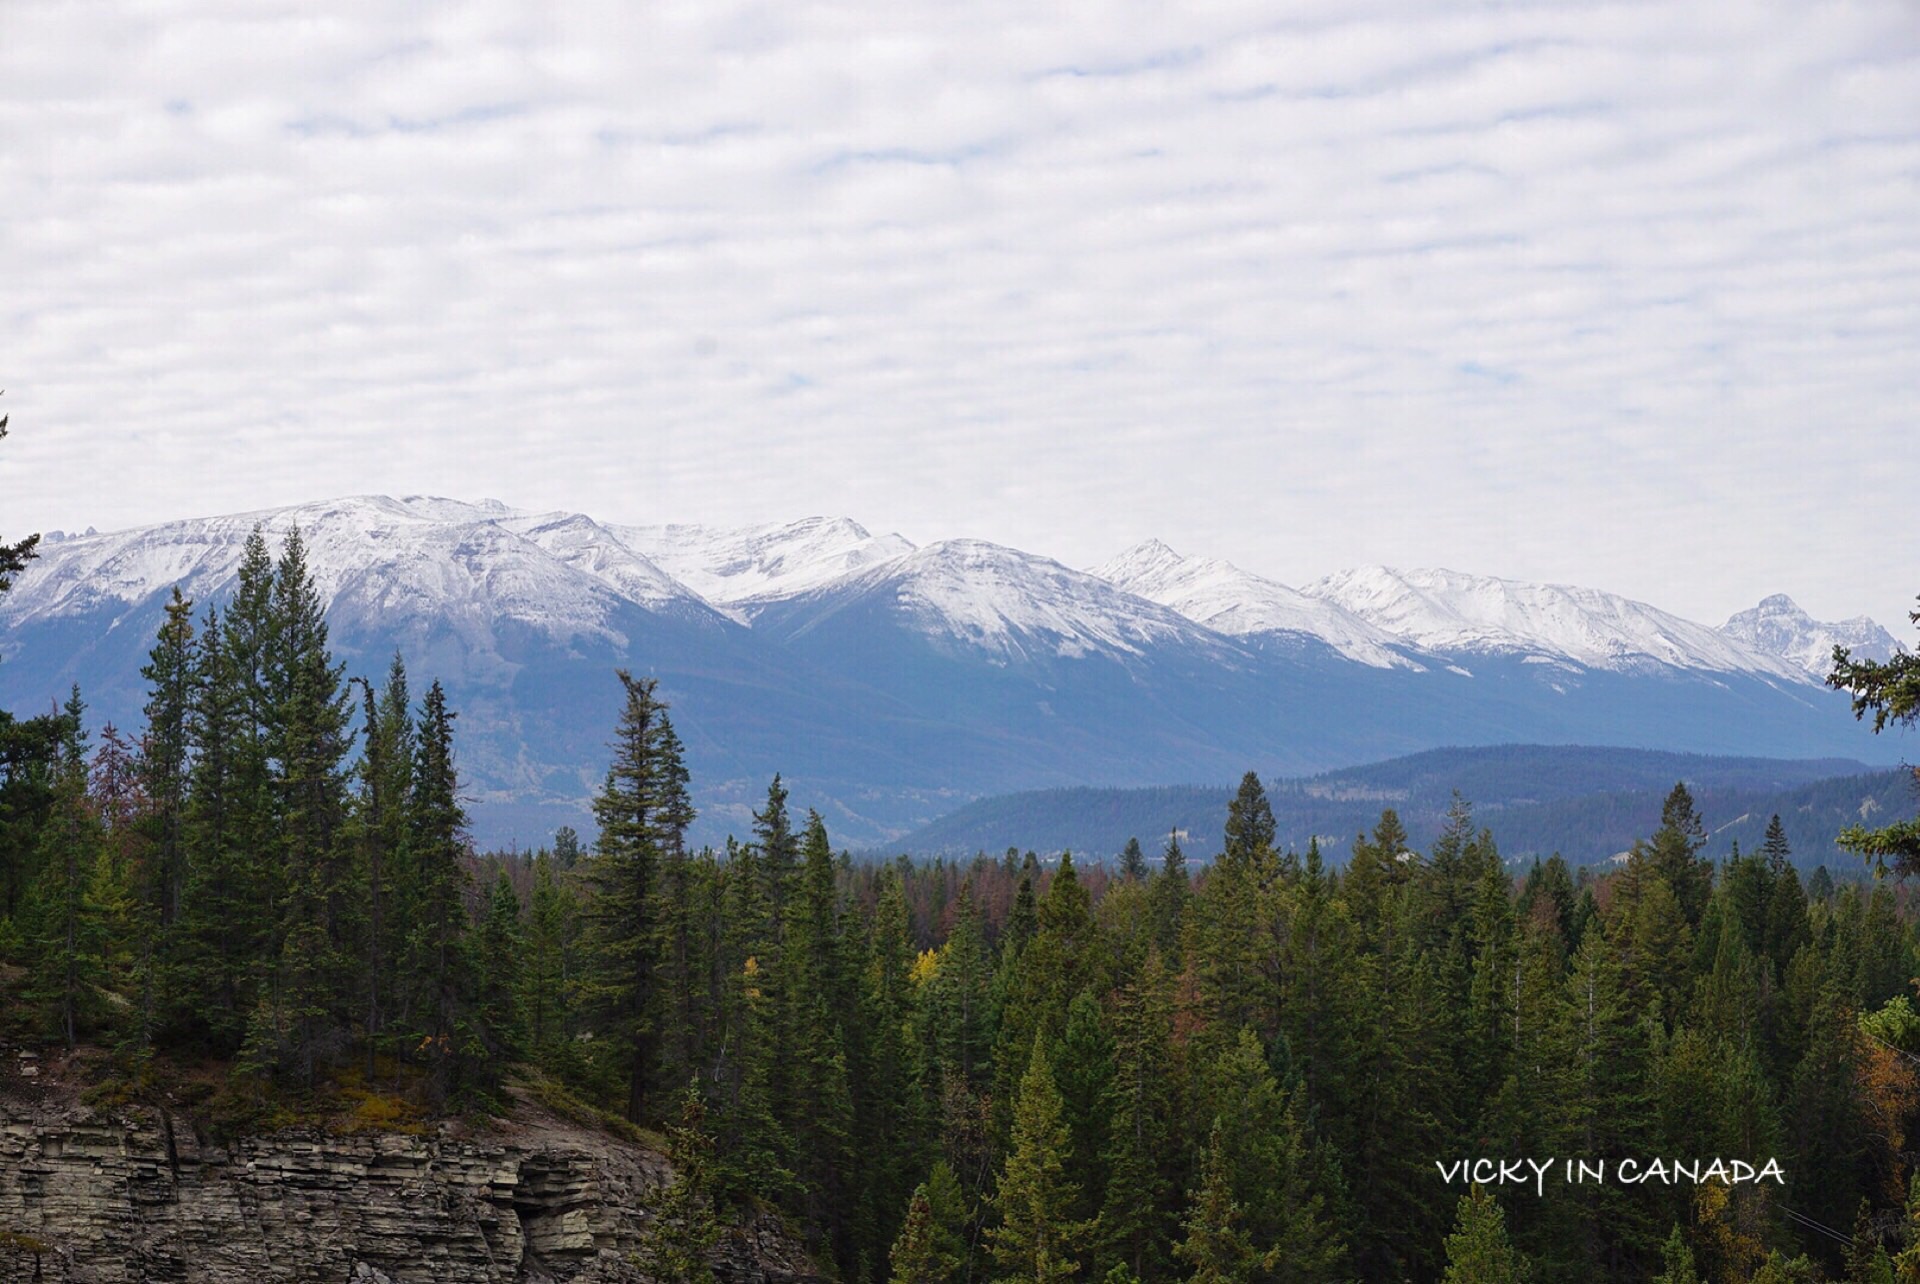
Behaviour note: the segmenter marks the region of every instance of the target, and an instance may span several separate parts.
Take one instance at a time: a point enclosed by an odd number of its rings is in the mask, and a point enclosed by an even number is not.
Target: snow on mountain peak
[[[0,624],[14,625],[106,607],[130,609],[177,584],[188,597],[203,602],[224,594],[235,580],[247,537],[257,525],[275,550],[293,528],[300,529],[315,586],[338,623],[374,618],[442,618],[464,628],[483,629],[500,617],[523,620],[558,636],[606,632],[611,601],[620,597],[654,610],[675,600],[691,611],[709,611],[700,599],[585,519],[570,514],[518,520],[505,505],[415,497],[359,496],[254,512],[174,522],[67,540],[51,550],[0,604]]]
[[[1380,565],[1335,573],[1304,587],[1303,593],[1335,603],[1419,649],[1439,653],[1518,654],[1606,670],[1632,669],[1657,664],[1681,669],[1757,673],[1804,683],[1805,673],[1775,656],[1763,654],[1720,632],[1614,594],[1572,586],[1531,583],[1436,569],[1400,571]]]
[[[1817,622],[1786,594],[1773,594],[1762,599],[1756,607],[1732,615],[1718,632],[1764,654],[1782,658],[1822,682],[1831,670],[1834,646],[1845,646],[1855,658],[1884,662],[1903,649],[1890,632],[1865,615],[1838,622]]]
[[[1169,607],[1189,619],[1219,633],[1240,637],[1277,635],[1315,639],[1349,659],[1377,668],[1418,668],[1422,667],[1392,648],[1399,640],[1332,602],[1310,597],[1281,583],[1254,574],[1220,559],[1183,557],[1159,540],[1150,539],[1119,555],[1091,572],[1128,592]]]
[[[896,533],[876,537],[851,519],[815,517],[791,522],[730,528],[695,525],[619,526],[609,527],[626,545],[647,557],[710,602],[745,618],[756,604],[798,595],[824,586],[847,575],[910,552],[914,546]]]
[[[1224,641],[1167,608],[1125,592],[1105,580],[1044,557],[978,539],[952,539],[933,543],[870,569],[814,596],[828,611],[853,600],[879,600],[909,617],[921,631],[967,644],[1007,659],[1051,657],[1076,658],[1098,653],[1134,657],[1160,644],[1173,643],[1204,649],[1225,658],[1232,648]]]

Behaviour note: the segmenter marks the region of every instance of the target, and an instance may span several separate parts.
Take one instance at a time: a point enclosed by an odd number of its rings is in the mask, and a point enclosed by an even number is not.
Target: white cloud
[[[14,3],[0,17],[0,375],[16,432],[0,450],[1,530],[145,521],[359,491],[483,494],[621,519],[734,521],[835,511],[918,538],[979,534],[1087,564],[1147,533],[1295,581],[1371,560],[1591,583],[1711,621],[1782,588],[1825,617],[1869,610],[1894,625],[1915,594],[1911,499],[1920,474],[1920,21],[1910,0],[1825,4],[914,5],[338,5]]]

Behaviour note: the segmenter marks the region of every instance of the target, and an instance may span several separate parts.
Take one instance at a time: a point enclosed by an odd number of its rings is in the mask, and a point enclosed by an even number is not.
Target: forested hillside
[[[1175,841],[1151,861],[1134,845],[1112,869],[1018,857],[855,865],[774,778],[744,843],[689,851],[689,782],[677,733],[651,679],[608,681],[612,752],[589,845],[569,831],[535,854],[477,855],[465,837],[455,718],[436,682],[418,700],[399,657],[380,685],[348,680],[333,659],[297,535],[274,557],[256,534],[232,605],[199,621],[176,600],[144,666],[147,726],[90,734],[78,691],[60,714],[5,725],[0,931],[6,1038],[98,1049],[122,1097],[197,1100],[216,1132],[347,1117],[375,1127],[442,1111],[490,1111],[508,1080],[582,1115],[669,1128],[680,1174],[651,1261],[672,1276],[698,1279],[714,1222],[749,1204],[776,1204],[839,1276],[855,1281],[1489,1279],[1462,1262],[1530,1262],[1539,1280],[1880,1278],[1920,1256],[1920,1211],[1906,1197],[1920,1089],[1913,911],[1902,886],[1801,879],[1782,825],[1740,857],[1712,864],[1694,798],[1679,784],[1622,867],[1595,878],[1548,859],[1515,878],[1465,800],[1428,844],[1383,809],[1340,873],[1280,837],[1271,800],[1251,772],[1225,808],[1220,858],[1196,876]],[[1467,1192],[1444,1168],[1470,1156],[1777,1164],[1782,1182],[1557,1184]]]
[[[1329,864],[1344,864],[1352,836],[1368,828],[1383,807],[1394,807],[1416,844],[1424,848],[1443,830],[1453,794],[1471,798],[1480,817],[1496,829],[1508,861],[1560,854],[1576,867],[1613,858],[1658,824],[1662,801],[1676,780],[1685,780],[1709,829],[1706,854],[1718,860],[1762,842],[1771,817],[1780,815],[1802,873],[1823,865],[1856,867],[1834,841],[1844,826],[1911,809],[1920,799],[1910,773],[1835,759],[1789,760],[1719,757],[1603,747],[1515,745],[1437,750],[1357,768],[1268,783],[1280,843],[1300,848],[1316,837]],[[1154,844],[1177,831],[1191,859],[1209,859],[1221,849],[1215,821],[1232,793],[1229,787],[1192,785],[1133,789],[1078,788],[1026,792],[980,799],[899,840],[895,851],[949,855],[998,850],[1008,844],[1111,858],[1133,837]]]

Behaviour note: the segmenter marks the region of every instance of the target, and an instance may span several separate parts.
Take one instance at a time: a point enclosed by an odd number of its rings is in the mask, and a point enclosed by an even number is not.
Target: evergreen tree
[[[1149,876],[1143,852],[1138,838],[1130,836],[1122,852],[1120,865],[1122,876],[1132,881],[1144,883]]]
[[[1105,1154],[1108,1178],[1098,1222],[1103,1263],[1123,1265],[1137,1279],[1164,1279],[1175,1216],[1174,1197],[1180,1186],[1180,1152],[1175,1133],[1179,1086],[1170,983],[1157,950],[1150,956],[1140,976],[1120,991],[1113,1010],[1114,1034],[1111,1117]]]
[[[1176,833],[1169,833],[1162,859],[1162,868],[1152,882],[1149,893],[1149,911],[1153,926],[1153,938],[1162,956],[1175,971],[1180,968],[1182,956],[1182,935],[1187,904],[1191,893],[1185,858]]]
[[[367,904],[365,952],[366,1013],[364,1018],[369,1068],[383,1038],[390,1009],[401,987],[394,970],[406,953],[403,900],[411,885],[406,869],[407,839],[413,780],[414,732],[405,666],[397,652],[390,665],[387,681],[377,696],[371,684],[359,679],[364,695],[365,746],[358,768],[360,791],[356,817],[357,838],[361,847]]]
[[[30,889],[25,915],[27,936],[33,967],[28,996],[38,999],[48,1011],[53,1028],[69,1050],[75,1045],[96,985],[103,979],[99,965],[101,916],[90,890],[102,843],[99,822],[89,797],[84,705],[76,686],[62,710],[59,755],[54,773],[51,811],[39,835],[39,875]]]
[[[476,961],[478,1014],[484,1033],[490,1064],[516,1054],[523,1048],[523,1027],[519,1006],[524,945],[520,901],[505,867],[501,868],[487,897],[483,916],[476,926],[473,953]]]
[[[917,1187],[910,1198],[903,1225],[890,1253],[890,1284],[952,1284],[966,1260],[966,1246],[959,1231],[964,1220],[963,1195],[958,1181],[944,1161],[937,1161],[927,1181]]]
[[[348,808],[344,762],[350,746],[349,721],[350,695],[329,651],[324,609],[306,564],[303,539],[296,527],[287,536],[273,576],[264,651],[266,688],[265,746],[273,765],[273,821],[284,895],[278,936],[282,949],[273,1005],[255,1017],[254,1039],[267,1032],[282,1043],[283,1062],[311,1085],[323,1050],[342,1044],[349,993],[351,947],[360,909],[351,850],[342,837]],[[266,1031],[258,1028],[261,1015],[268,1017]]]
[[[1836,646],[1827,685],[1850,692],[1856,720],[1872,712],[1875,735],[1891,724],[1912,726],[1920,716],[1920,653],[1900,652],[1885,662],[1855,661],[1846,648]],[[1920,818],[1907,818],[1873,830],[1857,825],[1848,827],[1838,838],[1839,846],[1859,853],[1882,868],[1890,861],[1898,874],[1920,872]],[[1908,617],[1920,625],[1920,609]]]
[[[1276,824],[1269,801],[1256,773],[1250,771],[1244,774],[1235,798],[1230,800],[1221,861],[1252,860],[1258,852],[1273,852],[1276,833]]]
[[[555,856],[544,850],[536,854],[533,864],[533,880],[525,944],[522,1005],[529,1044],[537,1054],[565,1035],[567,1014],[576,970],[577,907],[570,883],[560,877]]]
[[[994,1199],[1002,1222],[988,1233],[992,1256],[1002,1269],[1001,1280],[1023,1284],[1050,1284],[1071,1279],[1080,1271],[1080,1248],[1087,1228],[1071,1219],[1070,1212],[1080,1195],[1066,1176],[1070,1139],[1062,1117],[1063,1107],[1046,1050],[1046,1037],[1037,1037],[1026,1073],[1021,1079],[1010,1150]]]
[[[1243,1207],[1233,1198],[1232,1181],[1222,1142],[1222,1120],[1217,1115],[1213,1120],[1199,1188],[1195,1191],[1185,1225],[1188,1236],[1173,1251],[1193,1268],[1190,1284],[1251,1284],[1275,1264],[1278,1254],[1271,1250],[1261,1253],[1243,1225]]]
[[[690,1088],[682,1094],[679,1122],[669,1126],[667,1154],[674,1176],[658,1200],[652,1221],[642,1243],[640,1257],[655,1278],[680,1284],[715,1284],[710,1255],[722,1232],[714,1208],[712,1182],[712,1141],[705,1131],[705,1109],[698,1094]]]
[[[197,670],[190,601],[183,598],[177,586],[165,608],[165,620],[141,674],[150,686],[144,712],[148,726],[141,753],[142,784],[150,809],[145,822],[152,850],[153,874],[149,891],[160,931],[169,932],[180,915],[185,890],[187,862],[187,817],[191,743],[191,721]]]
[[[1661,824],[1647,848],[1646,857],[1652,871],[1660,876],[1672,890],[1684,918],[1689,925],[1698,926],[1712,887],[1712,864],[1700,855],[1706,841],[1705,827],[1694,806],[1692,797],[1683,781],[1675,784],[1663,804]]]
[[[1504,1214],[1497,1203],[1483,1188],[1476,1186],[1459,1201],[1455,1231],[1446,1239],[1447,1268],[1441,1284],[1522,1284],[1530,1275],[1528,1265],[1512,1246],[1506,1234]]]
[[[465,899],[469,883],[467,817],[459,801],[452,733],[455,714],[447,707],[444,692],[437,681],[431,685],[418,714],[407,843],[412,873],[407,918],[412,925],[405,966],[411,983],[400,1016],[414,1039],[413,1052],[425,1058],[434,1076],[435,1090],[443,1095],[463,1087],[462,1076],[475,1052],[469,1005],[475,989]]]
[[[662,853],[684,842],[684,825],[692,813],[675,794],[684,795],[686,775],[673,749],[655,679],[635,679],[623,669],[617,673],[625,694],[606,782],[593,804],[600,835],[590,875],[596,894],[593,907],[595,969],[589,994],[603,1017],[605,1032],[624,1050],[626,1087],[624,1110],[630,1121],[645,1119],[660,1048],[656,988],[659,957],[657,882]]]

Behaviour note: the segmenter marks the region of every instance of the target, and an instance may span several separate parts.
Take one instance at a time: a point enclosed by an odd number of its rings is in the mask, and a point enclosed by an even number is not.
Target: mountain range
[[[79,683],[97,721],[137,728],[144,696],[138,673],[174,584],[204,607],[231,592],[245,535],[258,524],[273,542],[297,525],[329,614],[335,651],[355,673],[378,675],[397,648],[419,684],[440,677],[460,715],[458,746],[478,838],[539,843],[561,822],[582,826],[616,712],[618,665],[657,676],[687,747],[704,838],[744,832],[775,770],[844,842],[883,844],[979,796],[1021,789],[1230,781],[1250,767],[1267,776],[1302,775],[1446,745],[1599,744],[1707,753],[1897,761],[1903,741],[1869,735],[1820,681],[1835,641],[1873,659],[1893,654],[1896,640],[1868,619],[1823,624],[1776,595],[1715,629],[1603,591],[1430,570],[1359,567],[1296,588],[1150,540],[1089,571],[983,540],[945,540],[921,546],[832,518],[744,528],[602,523],[578,512],[528,513],[491,501],[369,496],[47,540],[0,610],[0,707],[37,712]]]

